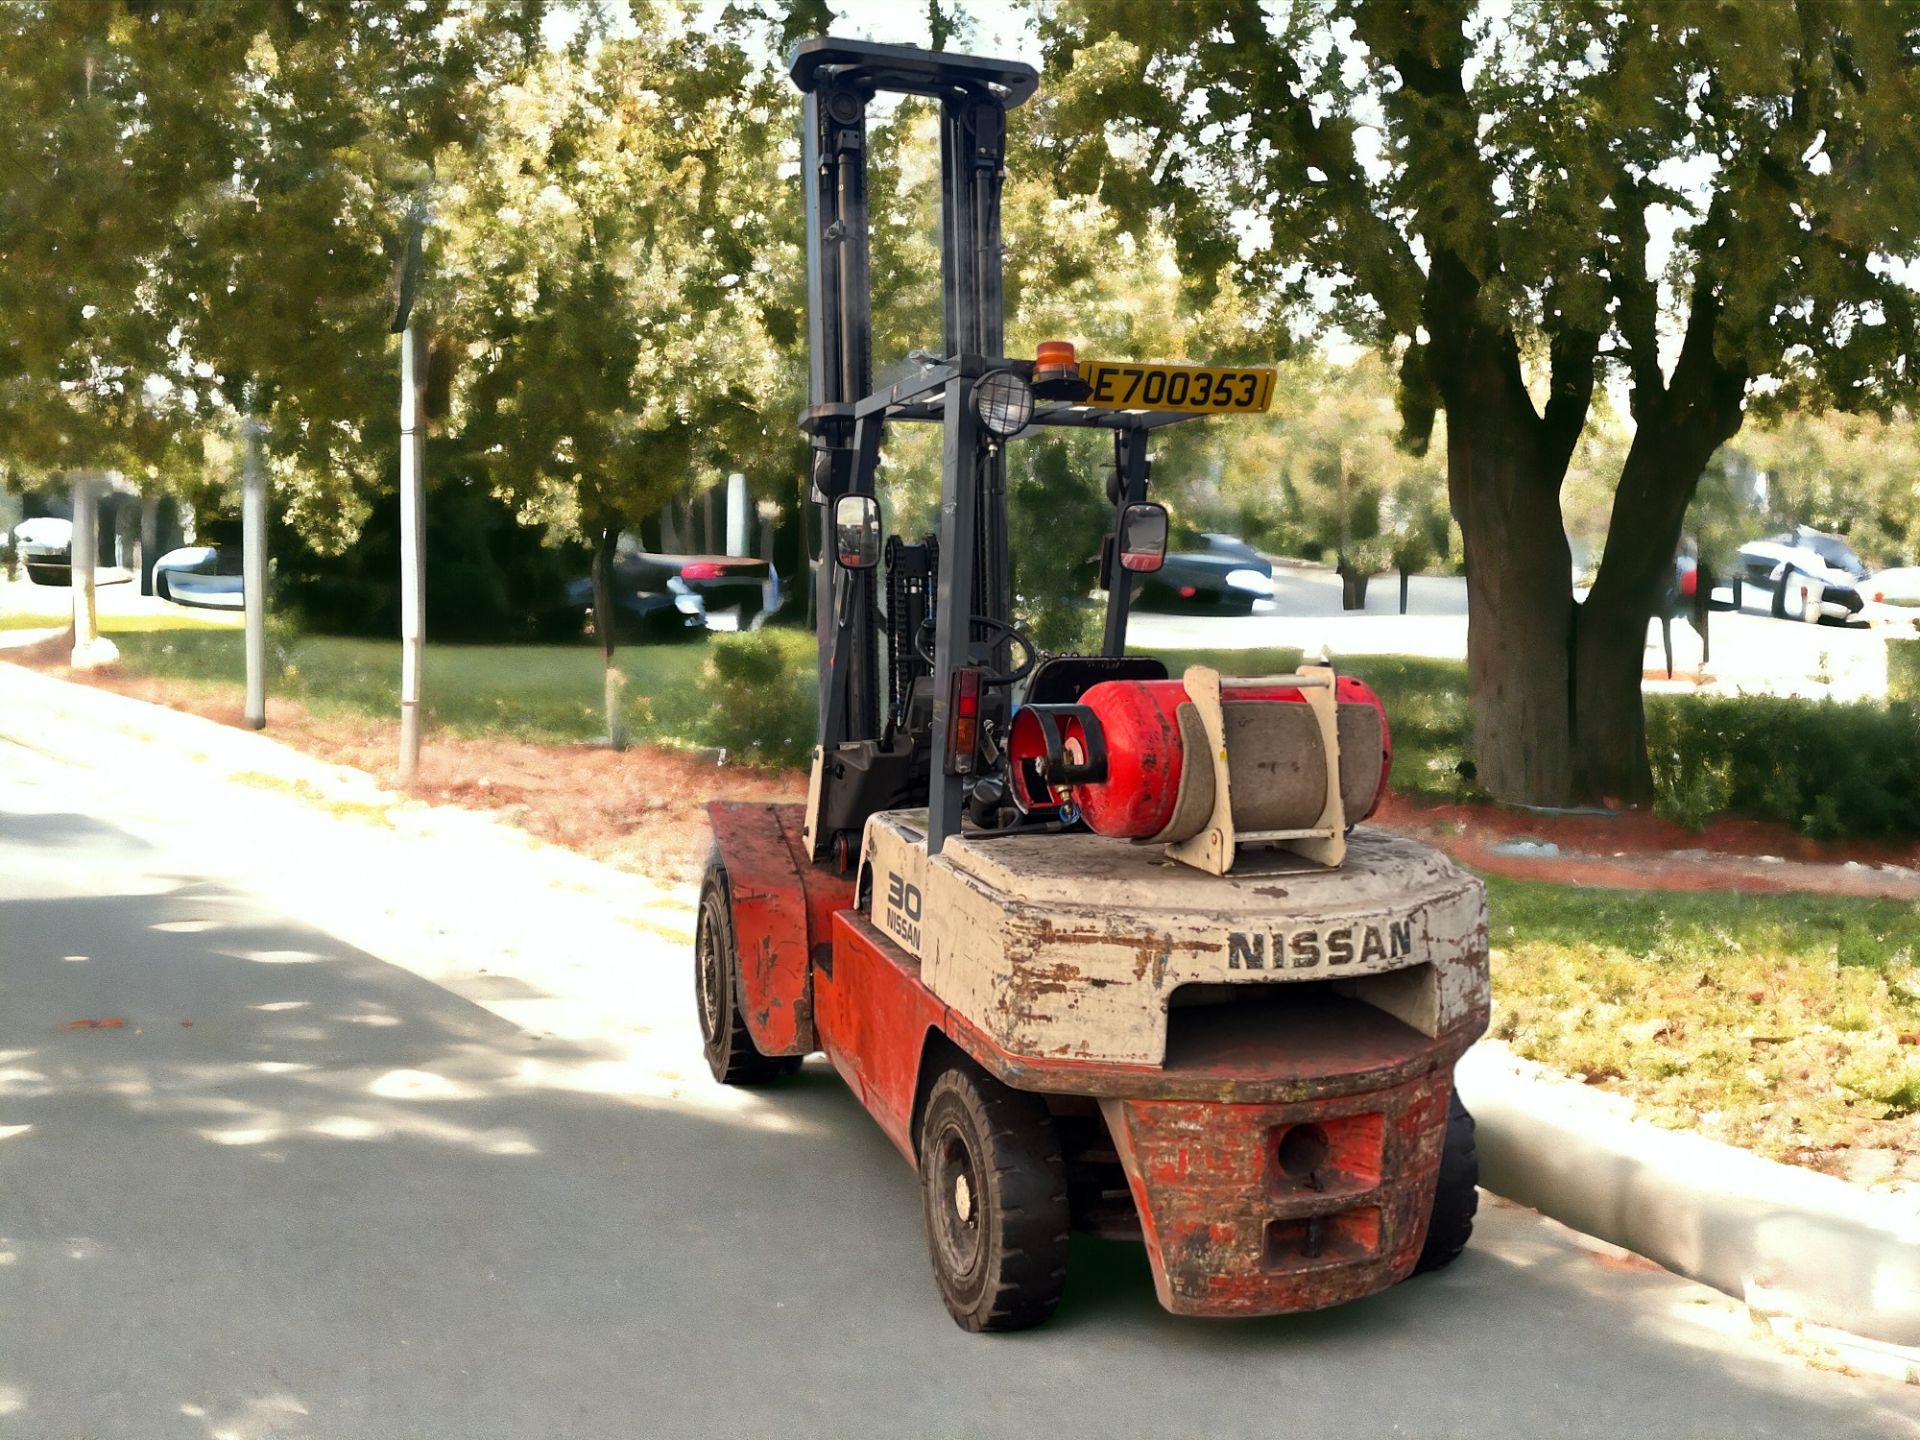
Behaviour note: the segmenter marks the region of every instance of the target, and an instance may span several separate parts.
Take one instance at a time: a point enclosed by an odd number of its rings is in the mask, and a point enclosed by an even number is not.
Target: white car
[[[153,591],[160,599],[184,606],[205,608],[240,609],[244,604],[240,556],[212,546],[189,546],[170,551],[155,562],[153,569]]]
[[[1745,586],[1771,595],[1771,613],[1777,618],[1842,624],[1860,621],[1864,600],[1859,588],[1868,568],[1841,538],[1801,526],[1790,533],[1742,545],[1738,553],[1738,574]]]
[[[28,581],[40,585],[68,586],[71,582],[72,522],[67,519],[43,516],[21,520],[12,531],[13,544],[21,559]]]
[[[1902,566],[1876,572],[1860,585],[1865,604],[1862,615],[1872,623],[1897,629],[1920,629],[1920,566]]]

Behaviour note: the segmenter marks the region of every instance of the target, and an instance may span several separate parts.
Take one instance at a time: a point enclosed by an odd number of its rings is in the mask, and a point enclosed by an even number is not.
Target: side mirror
[[[881,551],[881,515],[877,499],[871,495],[845,494],[836,499],[833,510],[833,544],[836,561],[842,568],[859,571],[874,568],[879,562]]]
[[[1164,506],[1154,503],[1139,503],[1127,506],[1121,517],[1118,546],[1121,566],[1125,571],[1137,573],[1154,573],[1162,568],[1166,555],[1169,530],[1168,513]]]

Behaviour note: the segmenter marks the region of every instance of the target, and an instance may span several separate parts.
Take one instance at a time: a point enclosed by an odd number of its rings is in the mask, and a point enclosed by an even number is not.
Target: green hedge
[[[698,686],[698,708],[680,732],[697,743],[725,751],[729,762],[774,767],[803,767],[809,764],[816,731],[816,683],[811,661],[811,635],[769,629],[757,632],[712,636]]]
[[[1890,702],[1920,704],[1920,637],[1890,638],[1886,645],[1887,695]]]
[[[1659,814],[1695,829],[1722,812],[1781,822],[1816,838],[1920,836],[1920,712],[1913,703],[1844,703],[1758,696],[1708,697],[1688,695],[1647,698],[1647,733]],[[805,766],[813,738],[814,706],[811,635],[769,630],[750,635],[713,637],[701,675],[677,705],[664,705],[657,730],[700,745],[725,748],[734,763]],[[1380,690],[1394,728],[1396,788],[1438,799],[1461,799],[1472,790],[1459,765],[1471,752],[1465,667],[1458,661],[1356,656],[1349,668]],[[1293,651],[1193,652],[1163,655],[1176,676],[1189,662],[1216,664],[1229,673],[1278,673],[1292,668],[1299,656]]]
[[[1648,743],[1656,790],[1656,808],[1667,817],[1696,827],[1718,811],[1783,822],[1817,838],[1897,836],[1920,833],[1920,716],[1910,704],[1843,703],[1755,696],[1729,697],[1649,697],[1647,704]]]

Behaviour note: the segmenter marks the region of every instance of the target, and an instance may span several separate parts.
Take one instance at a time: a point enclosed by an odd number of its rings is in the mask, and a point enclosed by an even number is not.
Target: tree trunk
[[[1449,480],[1463,537],[1469,600],[1468,664],[1473,742],[1478,782],[1497,800],[1538,804],[1565,804],[1574,789],[1569,706],[1569,637],[1573,619],[1571,559],[1557,497],[1563,468],[1544,452],[1537,421],[1487,413],[1493,406],[1449,407]]]
[[[1731,428],[1713,415],[1687,415],[1677,424],[1650,417],[1641,422],[1624,464],[1609,523],[1607,543],[1593,590],[1579,611],[1574,646],[1575,791],[1585,800],[1630,804],[1649,804],[1655,796],[1646,745],[1642,684],[1647,628],[1669,579],[1689,505],[1703,468],[1723,438],[1737,428],[1737,408]]]
[[[617,639],[617,622],[612,589],[614,560],[619,532],[618,527],[604,527],[597,530],[591,570],[591,580],[594,628],[601,645],[605,672],[604,695],[609,747],[617,751],[627,747],[622,698],[625,680],[614,661]]]
[[[139,501],[137,564],[139,592],[142,596],[154,595],[153,574],[154,565],[159,556],[159,514],[160,496],[143,494]]]

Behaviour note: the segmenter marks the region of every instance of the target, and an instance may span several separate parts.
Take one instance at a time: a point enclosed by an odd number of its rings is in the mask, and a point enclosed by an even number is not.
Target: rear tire
[[[1070,1225],[1066,1172],[1052,1119],[1041,1099],[1006,1087],[971,1066],[953,1066],[938,1076],[929,1091],[917,1143],[923,1208],[934,1272],[947,1308],[957,1324],[971,1332],[1008,1332],[1034,1327],[1052,1315],[1065,1289]]]
[[[722,1084],[747,1087],[765,1084],[798,1071],[803,1056],[766,1056],[756,1048],[739,1006],[739,962],[731,911],[730,888],[725,868],[716,854],[709,862],[701,890],[695,938],[695,987],[706,1058],[714,1078]]]
[[[1416,1275],[1443,1269],[1459,1257],[1468,1244],[1477,1210],[1478,1170],[1474,1120],[1455,1092],[1450,1098],[1446,1137],[1433,1206],[1424,1247],[1412,1273]]]

